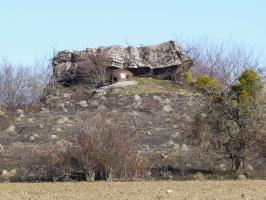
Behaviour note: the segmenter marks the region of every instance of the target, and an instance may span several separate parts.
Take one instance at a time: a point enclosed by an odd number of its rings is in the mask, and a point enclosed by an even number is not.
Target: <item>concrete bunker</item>
[[[115,69],[111,74],[111,83],[115,83],[119,82],[132,80],[133,76],[133,75],[130,71],[123,69]]]

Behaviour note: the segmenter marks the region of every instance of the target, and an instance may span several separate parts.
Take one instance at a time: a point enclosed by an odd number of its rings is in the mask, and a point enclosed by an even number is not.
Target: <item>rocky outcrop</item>
[[[191,61],[187,55],[175,41],[170,41],[157,45],[146,46],[140,47],[135,47],[131,46],[124,48],[125,47],[114,45],[116,46],[93,48],[88,48],[83,51],[62,51],[57,54],[53,59],[53,76],[56,81],[61,82],[72,80],[79,77],[84,77],[91,71],[87,69],[95,68],[99,70],[109,68],[134,69],[156,69],[171,68],[181,66],[190,66]]]

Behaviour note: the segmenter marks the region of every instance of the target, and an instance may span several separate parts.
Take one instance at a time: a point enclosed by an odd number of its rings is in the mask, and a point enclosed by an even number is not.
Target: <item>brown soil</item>
[[[43,199],[46,200],[59,199],[66,200],[70,199],[83,200],[95,200],[112,199],[116,200],[121,199],[133,200],[141,199],[145,200],[164,199],[170,199],[174,200],[179,199],[257,199],[266,199],[266,181],[205,181],[165,182],[158,182],[113,182],[111,183],[105,182],[85,183],[87,182],[69,183],[24,183],[0,184],[0,199],[7,200],[7,199],[22,200],[30,199],[33,200],[39,200]]]

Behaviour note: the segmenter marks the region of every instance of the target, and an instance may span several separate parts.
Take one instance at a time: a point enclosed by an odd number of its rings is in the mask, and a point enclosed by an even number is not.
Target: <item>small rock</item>
[[[30,138],[28,138],[32,141],[36,140],[35,139],[35,137],[34,136],[30,136]]]
[[[169,105],[164,105],[162,109],[163,111],[169,113],[173,111],[171,106]]]
[[[161,154],[161,158],[163,159],[167,159],[169,157],[167,155],[163,154]]]
[[[16,175],[16,170],[14,169],[13,168],[10,172],[10,176],[12,176],[12,177]]]
[[[60,127],[56,127],[55,131],[56,130],[58,132],[62,132],[62,129]]]
[[[159,101],[157,102],[162,103],[162,98],[159,96],[155,95],[152,97],[154,101]]]
[[[98,110],[105,111],[103,110],[107,110],[107,107],[103,105],[102,105],[98,107]]]
[[[143,99],[138,95],[134,95],[133,99],[134,99],[135,102],[139,102]]]
[[[153,134],[149,131],[147,131],[146,134],[150,136]]]
[[[165,192],[170,193],[174,192],[172,191],[174,190],[169,189]]]
[[[35,133],[32,135],[36,138],[39,138],[40,137],[39,134]]]
[[[8,170],[3,170],[2,172],[2,176],[5,177],[10,177],[10,172],[6,171]]]
[[[10,125],[6,130],[6,132],[10,133],[14,133],[15,131],[15,126],[14,125]]]
[[[72,95],[68,93],[64,93],[63,96],[63,98],[70,98],[71,96]]]
[[[24,111],[22,109],[18,109],[15,111],[19,114],[24,114]]]
[[[28,121],[29,122],[31,123],[34,122],[33,118],[29,118]]]
[[[252,165],[248,164],[247,167],[248,170],[253,171],[255,170],[253,168]]]
[[[15,120],[19,122],[23,121],[22,120],[22,118],[21,117],[17,117]]]
[[[166,98],[163,102],[163,104],[170,104],[171,102],[169,98]]]
[[[25,118],[26,117],[25,114],[21,113],[19,117],[21,118]]]
[[[247,180],[246,176],[242,174],[239,174],[238,176],[238,180],[244,181],[242,180]]]
[[[44,128],[44,124],[39,124],[39,128],[42,129]]]
[[[148,121],[149,126],[150,125],[152,125],[154,124],[150,121]]]
[[[173,124],[173,126],[171,126],[175,129],[179,127],[178,126],[177,124]]]
[[[171,135],[171,138],[178,138],[180,135],[180,133],[178,132],[174,133]]]
[[[223,163],[222,162],[219,166],[220,171],[226,171],[227,169],[225,164]]]
[[[0,110],[0,119],[2,116],[2,118],[6,117],[6,115],[4,111]]]
[[[59,139],[58,138],[58,136],[56,135],[50,135],[50,139],[53,140]]]
[[[0,146],[0,153],[4,152],[4,147],[1,143]]]
[[[178,144],[174,144],[173,147],[173,149],[178,150],[180,150],[180,145]]]
[[[67,122],[66,127],[70,127],[68,128],[75,126],[72,124],[68,123]]]
[[[88,106],[87,102],[83,100],[84,101],[80,101],[78,104],[79,106],[84,108],[88,107]]]
[[[174,146],[175,143],[171,140],[169,140],[168,143],[169,146]]]
[[[70,121],[69,120],[67,117],[62,117],[64,118],[58,119],[57,124],[63,124]]]
[[[182,151],[188,151],[189,149],[187,145],[186,144],[182,144]]]
[[[91,105],[96,107],[97,106],[99,105],[99,102],[95,100],[94,100],[90,101],[90,103]]]

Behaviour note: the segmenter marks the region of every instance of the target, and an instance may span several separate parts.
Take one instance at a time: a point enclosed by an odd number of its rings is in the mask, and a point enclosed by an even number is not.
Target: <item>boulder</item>
[[[191,61],[187,55],[175,41],[170,41],[157,45],[146,46],[140,47],[134,47],[132,46],[124,47],[116,45],[108,47],[88,48],[83,51],[61,51],[54,57],[52,62],[53,68],[53,76],[56,81],[61,82],[66,82],[75,80],[81,77],[85,77],[88,73],[92,72],[87,69],[95,68],[100,69],[105,67],[110,68],[114,68],[127,69],[134,72],[139,71],[143,72],[148,70],[159,69],[156,73],[160,73],[160,69],[176,67],[181,66],[191,66]]]

